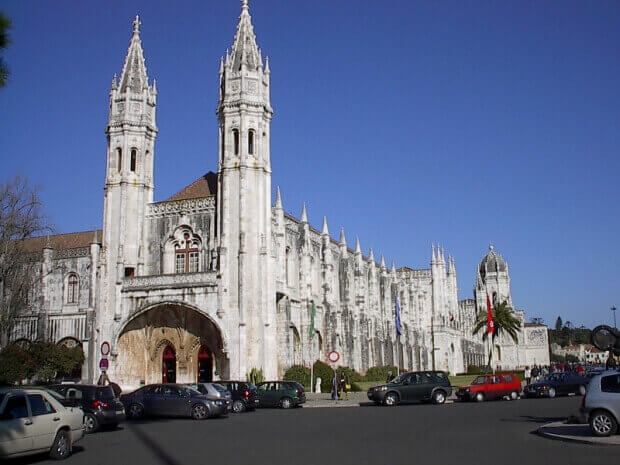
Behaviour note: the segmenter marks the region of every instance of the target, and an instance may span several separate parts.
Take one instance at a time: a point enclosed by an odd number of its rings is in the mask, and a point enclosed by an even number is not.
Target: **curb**
[[[573,430],[573,432],[577,429],[583,429],[578,433],[582,434],[589,431],[589,425],[579,425],[567,424],[563,422],[553,422],[544,425],[538,428],[535,433],[542,437],[567,442],[577,443],[600,446],[620,446],[620,437],[616,435],[611,437],[598,437],[586,435],[579,435],[563,433],[562,431],[568,431]]]

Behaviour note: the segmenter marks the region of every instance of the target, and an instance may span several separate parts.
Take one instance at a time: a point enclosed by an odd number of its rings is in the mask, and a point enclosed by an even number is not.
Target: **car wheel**
[[[388,393],[385,397],[384,402],[386,406],[396,406],[398,403],[398,398],[396,394],[394,393]]]
[[[208,408],[203,404],[197,404],[193,406],[191,413],[192,418],[196,420],[203,420],[207,418],[208,418],[209,414]]]
[[[615,419],[609,412],[600,410],[593,413],[590,417],[590,426],[592,431],[596,436],[603,437],[607,437],[616,434],[618,427],[617,421]]]
[[[139,404],[132,404],[127,411],[128,416],[133,419],[139,419],[143,417],[144,415],[144,408]]]
[[[582,396],[586,395],[586,386],[582,385],[580,385],[578,390],[578,394]]]
[[[445,402],[446,398],[446,393],[442,390],[438,390],[433,393],[433,395],[432,399],[434,404],[442,404]]]
[[[477,392],[475,396],[475,400],[478,402],[483,402],[485,399],[484,394],[481,392]]]
[[[70,437],[68,431],[62,430],[57,433],[55,438],[51,449],[49,455],[51,459],[57,460],[61,460],[67,458],[71,453],[72,449],[72,445]]]
[[[242,401],[238,400],[235,400],[232,405],[232,409],[233,413],[243,413],[246,409],[245,405]]]
[[[91,434],[97,431],[99,427],[98,421],[94,415],[89,413],[85,413],[83,422],[84,428],[84,432],[87,434]]]
[[[550,388],[548,391],[548,397],[550,398],[554,398],[556,396],[556,392],[554,388]]]
[[[509,398],[512,400],[517,400],[519,396],[518,393],[519,392],[514,391],[512,393],[511,391]]]
[[[291,399],[287,397],[284,398],[280,400],[280,407],[284,409],[288,409],[292,407],[293,404]]]

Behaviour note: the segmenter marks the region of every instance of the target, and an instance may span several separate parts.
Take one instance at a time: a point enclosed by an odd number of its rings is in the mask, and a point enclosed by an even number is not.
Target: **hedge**
[[[398,371],[395,366],[373,366],[368,369],[364,378],[365,381],[379,381],[384,382],[387,380],[388,374],[390,370],[395,377]]]

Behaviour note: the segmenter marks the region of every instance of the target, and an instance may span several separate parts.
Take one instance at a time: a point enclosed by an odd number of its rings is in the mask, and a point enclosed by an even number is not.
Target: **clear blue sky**
[[[324,214],[335,237],[344,225],[350,245],[358,234],[366,254],[369,245],[399,266],[428,267],[431,243],[439,242],[456,257],[461,299],[472,295],[476,267],[491,241],[510,263],[514,304],[552,324],[560,313],[564,319],[590,326],[611,319],[610,305],[619,305],[619,153],[620,1],[492,1],[486,2],[377,0],[252,0],[250,5],[259,44],[271,59],[274,117],[272,131],[273,185],[281,185],[286,210],[298,215],[303,201],[308,203],[310,223],[319,228]],[[135,14],[141,14],[143,43],[150,78],[158,79],[158,137],[155,156],[156,199],[164,199],[209,170],[216,170],[217,127],[214,112],[217,98],[219,57],[231,45],[240,8],[240,1],[13,1],[1,0],[0,7],[14,20],[13,43],[6,56],[12,72],[10,85],[0,92],[0,182],[20,172],[42,186],[47,209],[59,233],[90,229],[101,225],[109,86],[113,75],[121,70]]]

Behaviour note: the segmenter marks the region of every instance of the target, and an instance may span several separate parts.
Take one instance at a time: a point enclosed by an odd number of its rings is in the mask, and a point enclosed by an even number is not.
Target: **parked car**
[[[443,404],[447,398],[451,395],[452,389],[447,373],[440,371],[405,372],[388,383],[370,388],[367,393],[368,398],[376,404],[381,405],[394,406],[400,403],[404,403],[426,401],[431,401],[436,404]]]
[[[225,401],[227,409],[230,411],[232,407],[232,396],[230,392],[226,390],[226,388],[221,385],[217,383],[189,383],[184,385],[187,386],[198,391],[205,396],[210,400],[216,401],[221,400]]]
[[[210,400],[198,391],[186,386],[171,384],[155,384],[145,386],[129,394],[121,395],[120,400],[124,405],[129,418],[138,419],[147,416],[172,416],[191,417],[197,420],[220,416],[228,414],[225,400]]]
[[[259,407],[279,407],[285,409],[298,406],[306,402],[305,392],[296,382],[282,381],[271,381],[257,384],[259,403]]]
[[[222,386],[231,393],[232,405],[232,413],[241,413],[245,411],[252,411],[259,406],[259,399],[256,386],[250,382],[236,381],[219,381],[216,383]]]
[[[597,436],[605,437],[618,433],[618,425],[620,422],[620,371],[608,371],[593,378],[588,385],[587,392],[582,401],[580,412],[581,419],[583,423],[589,423],[592,432]]]
[[[559,395],[577,394],[581,395],[585,395],[586,391],[586,387],[589,382],[589,378],[575,373],[556,372],[549,375],[535,383],[527,385],[524,389],[524,397],[544,397],[553,398]]]
[[[460,387],[456,392],[457,398],[462,401],[474,401],[481,402],[487,400],[500,399],[507,397],[512,400],[518,399],[522,391],[521,380],[514,374],[498,374],[494,375],[482,375],[475,378],[471,385]]]
[[[84,415],[84,429],[87,434],[93,433],[104,427],[112,429],[116,428],[119,424],[125,420],[125,410],[123,405],[115,393],[112,386],[101,386],[81,384],[62,384],[48,387],[62,396],[61,403],[66,406],[82,408]]]
[[[9,458],[40,453],[48,452],[51,458],[57,460],[66,458],[71,454],[73,445],[83,437],[83,411],[76,407],[64,407],[55,393],[45,389],[33,388],[17,389],[9,388],[0,390],[0,458]]]

